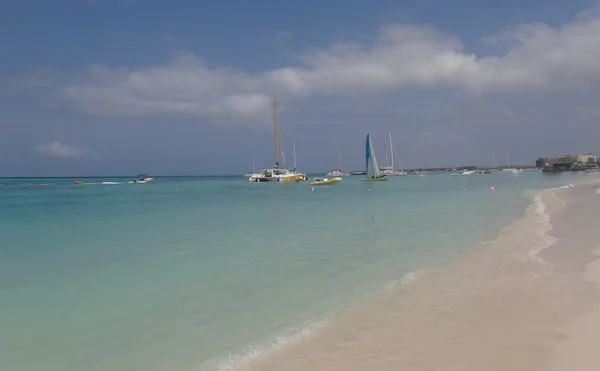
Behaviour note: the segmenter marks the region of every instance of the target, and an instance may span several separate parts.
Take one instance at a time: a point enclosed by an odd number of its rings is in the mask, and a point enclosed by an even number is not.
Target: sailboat
[[[252,171],[250,172],[245,173],[244,177],[250,177],[254,175],[255,173],[255,160],[253,157],[252,162]]]
[[[249,182],[269,182],[273,181],[286,182],[303,180],[306,176],[303,174],[297,174],[284,168],[279,168],[279,133],[278,106],[276,97],[274,97],[273,104],[274,126],[275,157],[275,162],[273,168],[262,169],[260,173],[254,173],[249,178]]]
[[[391,132],[389,132],[390,153],[391,157],[391,166],[388,166],[387,146],[387,142],[385,142],[386,154],[386,167],[382,167],[381,169],[381,173],[387,176],[405,176],[406,174],[402,169],[399,171],[395,169],[394,162],[394,155],[395,153],[397,158],[397,154],[393,145]]]
[[[518,173],[522,171],[520,170],[515,168],[511,168],[510,166],[510,162],[509,157],[508,150],[505,150],[506,157],[507,161],[507,165],[505,169],[502,171],[509,171],[507,172]]]
[[[339,168],[329,171],[326,175],[326,177],[335,177],[350,176],[350,173],[346,172],[343,172],[342,169],[341,153],[339,143],[337,147],[338,151]]]
[[[290,172],[291,176],[285,177],[280,180],[283,182],[295,182],[299,181],[308,180],[308,176],[306,174],[299,172],[297,172],[296,153],[296,149],[295,142],[293,142],[293,170]],[[285,157],[283,151],[282,152],[284,164],[284,169],[285,167]]]
[[[386,181],[388,180],[385,176],[380,173],[377,163],[374,150],[372,144],[370,134],[367,134],[366,139],[366,170],[367,178],[361,179],[363,181]]]

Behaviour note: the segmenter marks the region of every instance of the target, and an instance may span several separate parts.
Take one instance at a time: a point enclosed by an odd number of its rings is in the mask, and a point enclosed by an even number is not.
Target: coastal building
[[[588,154],[578,154],[577,157],[577,162],[581,164],[586,164],[589,162],[597,162],[594,160],[596,160],[594,156],[590,153],[586,153]]]
[[[544,157],[536,159],[536,167],[543,169],[544,172],[553,173],[567,171],[590,171],[598,168],[598,158],[590,153],[584,153],[586,154],[568,155],[563,155],[548,157]]]

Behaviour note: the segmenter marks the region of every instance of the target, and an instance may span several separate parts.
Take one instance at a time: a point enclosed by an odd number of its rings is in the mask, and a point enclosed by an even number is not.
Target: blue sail
[[[367,173],[368,174],[370,159],[371,152],[370,147],[370,134],[367,134],[366,139],[366,167],[365,169]]]

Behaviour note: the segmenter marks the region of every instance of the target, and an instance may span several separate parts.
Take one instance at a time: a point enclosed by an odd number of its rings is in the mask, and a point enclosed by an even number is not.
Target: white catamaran
[[[279,133],[278,110],[277,99],[274,97],[273,103],[274,111],[274,122],[275,156],[275,163],[273,168],[262,169],[259,173],[253,173],[249,178],[249,182],[268,182],[272,181],[287,182],[293,182],[303,180],[307,180],[307,176],[305,174],[297,173],[295,171],[290,171],[284,168],[279,168]],[[294,145],[294,163],[295,161],[295,143]]]
[[[361,179],[363,181],[387,181],[386,177],[380,173],[375,154],[372,144],[370,134],[367,134],[366,139],[366,154],[365,152],[366,160],[366,170],[367,178]]]

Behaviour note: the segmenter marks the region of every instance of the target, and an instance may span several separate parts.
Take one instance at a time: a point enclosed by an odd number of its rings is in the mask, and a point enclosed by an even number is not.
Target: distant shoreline
[[[83,179],[98,178],[116,179],[119,178],[134,178],[136,174],[129,174],[127,175],[80,175],[58,176],[0,176],[0,179],[72,179],[79,178]],[[408,168],[403,170],[406,172],[449,172],[467,170],[479,170],[502,169],[507,167],[505,166],[494,166],[466,165],[464,166],[451,167],[419,168]],[[159,175],[151,174],[156,178],[181,178],[204,177],[236,177],[243,176],[244,172],[237,174],[208,174],[186,175]],[[536,169],[535,165],[516,165],[513,167],[524,169]],[[307,171],[306,174],[325,174],[330,170],[325,170],[323,171]],[[365,171],[363,170],[352,170],[355,171]]]

